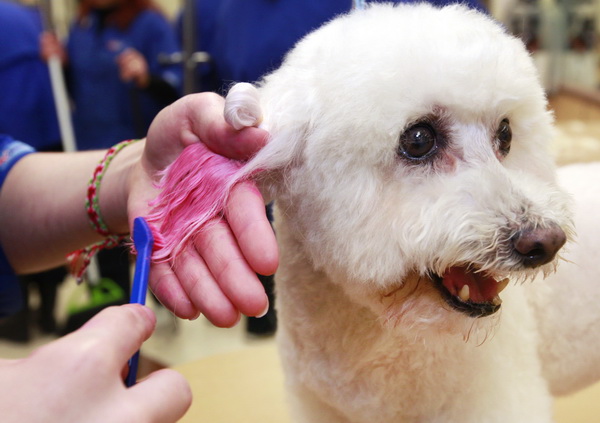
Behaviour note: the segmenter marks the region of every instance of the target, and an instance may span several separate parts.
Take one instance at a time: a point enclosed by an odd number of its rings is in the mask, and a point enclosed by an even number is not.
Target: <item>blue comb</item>
[[[134,220],[133,239],[137,255],[132,289],[130,299],[130,303],[145,304],[152,251],[154,242],[151,230],[144,218],[139,217]],[[126,380],[126,386],[131,387],[136,384],[139,356],[138,350],[129,361],[129,371]]]

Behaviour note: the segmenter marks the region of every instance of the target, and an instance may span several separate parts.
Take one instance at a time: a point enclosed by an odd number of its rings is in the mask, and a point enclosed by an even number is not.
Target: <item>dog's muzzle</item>
[[[432,280],[448,304],[458,311],[462,312],[472,317],[484,317],[493,314],[499,310],[502,302],[498,294],[508,285],[509,279],[505,278],[499,281],[472,265],[456,265],[448,269],[441,275],[431,274]],[[551,225],[546,227],[526,227],[520,230],[510,239],[513,256],[522,268],[534,268],[551,262],[566,241],[566,233],[556,225]]]
[[[472,317],[484,317],[493,314],[499,310],[502,302],[498,294],[508,285],[508,278],[498,281],[492,277],[487,275],[468,266],[455,266],[448,269],[442,276],[432,275],[431,277],[437,287],[448,304],[458,311],[462,312]]]

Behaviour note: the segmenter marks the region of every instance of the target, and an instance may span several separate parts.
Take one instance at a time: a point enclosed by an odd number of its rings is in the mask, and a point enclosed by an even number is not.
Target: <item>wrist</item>
[[[122,149],[119,153],[115,155],[102,179],[102,183],[98,194],[99,200],[98,204],[102,214],[102,217],[108,229],[111,234],[124,234],[129,233],[127,206],[129,200],[131,175],[135,166],[139,163],[143,152],[145,142],[135,142]]]

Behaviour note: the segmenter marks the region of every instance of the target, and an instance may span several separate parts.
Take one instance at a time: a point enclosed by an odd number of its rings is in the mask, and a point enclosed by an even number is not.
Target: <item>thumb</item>
[[[142,421],[167,423],[178,421],[186,413],[190,406],[192,401],[192,393],[189,384],[182,375],[175,371],[170,369],[163,369],[153,373],[132,387],[128,389],[128,393],[134,404],[139,404],[144,408],[145,417]]]

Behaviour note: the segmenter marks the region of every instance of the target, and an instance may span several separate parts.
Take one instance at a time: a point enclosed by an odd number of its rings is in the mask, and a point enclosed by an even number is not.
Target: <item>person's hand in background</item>
[[[134,49],[128,48],[118,55],[116,60],[119,67],[120,77],[124,82],[133,82],[138,88],[143,89],[147,87],[150,80],[150,76],[147,61],[141,53]]]

